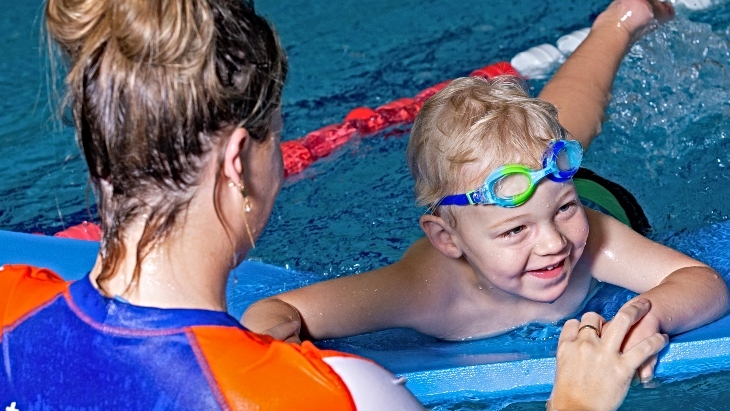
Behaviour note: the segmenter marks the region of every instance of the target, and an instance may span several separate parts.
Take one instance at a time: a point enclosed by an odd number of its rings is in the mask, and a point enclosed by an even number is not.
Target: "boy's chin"
[[[537,302],[542,303],[551,304],[555,302],[563,296],[565,292],[567,287],[561,284],[552,288],[548,290],[544,290],[532,293],[528,296],[524,296],[522,297]]]

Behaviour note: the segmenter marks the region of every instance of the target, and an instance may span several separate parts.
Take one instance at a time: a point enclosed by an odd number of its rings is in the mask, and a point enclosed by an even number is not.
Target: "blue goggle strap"
[[[443,198],[438,204],[439,206],[452,205],[456,205],[461,206],[468,205],[483,204],[483,198],[481,190],[475,190],[462,194],[450,195]]]

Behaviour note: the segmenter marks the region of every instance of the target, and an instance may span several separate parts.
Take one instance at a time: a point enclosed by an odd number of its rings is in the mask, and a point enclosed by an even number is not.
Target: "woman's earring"
[[[250,213],[252,209],[245,187],[242,181],[237,184],[231,181],[228,185],[231,187],[238,187],[244,200],[244,209],[245,213]],[[253,238],[252,233],[246,219],[245,214],[241,217],[243,217],[244,224],[251,243],[253,249],[255,249],[255,242]]]

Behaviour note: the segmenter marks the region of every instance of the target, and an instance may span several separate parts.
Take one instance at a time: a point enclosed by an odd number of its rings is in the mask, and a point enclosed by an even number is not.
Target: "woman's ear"
[[[452,227],[440,217],[430,214],[426,214],[421,217],[419,221],[422,229],[433,246],[446,256],[453,258],[460,258],[463,254],[461,250],[455,242],[453,237],[455,234]]]
[[[236,184],[240,183],[243,172],[243,165],[241,159],[250,141],[250,137],[247,130],[244,128],[238,127],[231,134],[224,148],[222,170],[226,178]]]

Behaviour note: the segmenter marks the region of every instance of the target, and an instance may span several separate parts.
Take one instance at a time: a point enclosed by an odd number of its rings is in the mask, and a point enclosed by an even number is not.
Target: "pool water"
[[[721,372],[667,384],[657,381],[652,382],[650,388],[636,386],[632,388],[620,410],[625,411],[649,411],[666,410],[721,411],[729,409],[727,405],[730,401],[730,391],[727,384],[730,379],[730,372]],[[455,401],[450,400],[438,403],[429,404],[433,411],[466,411],[470,410],[493,411],[501,410],[506,411],[544,411],[547,397],[543,396],[537,397],[528,397],[493,400],[484,400],[477,397],[469,397]]]
[[[630,189],[642,204],[654,228],[654,238],[727,220],[730,213],[727,167],[730,163],[727,116],[729,99],[727,13],[708,12],[700,17],[713,20],[709,24],[680,19],[635,45],[621,68],[602,137],[598,138],[584,160],[586,166]],[[413,206],[412,183],[403,159],[408,135],[383,135],[357,140],[304,173],[282,191],[266,234],[252,257],[301,270],[321,273],[327,276],[364,271],[396,260],[411,241],[421,235],[416,220],[425,211]],[[555,36],[590,23],[585,19],[602,7],[575,2],[563,7],[584,8],[581,12],[545,8],[531,31],[519,33],[479,32],[462,28],[450,34],[465,37],[457,41],[444,40],[445,46],[437,42],[409,41],[382,52],[381,65],[360,72],[360,63],[343,58],[343,67],[354,72],[334,102],[332,95],[315,104],[308,100],[306,106],[316,106],[315,113],[331,105],[340,106],[335,117],[320,116],[321,123],[286,135],[297,136],[322,125],[340,120],[348,110],[358,105],[377,106],[385,101],[414,94],[419,90],[442,79],[457,77],[474,68],[503,59],[542,41],[554,41]],[[299,116],[310,116],[309,111],[297,109],[305,104],[296,98],[296,109],[289,110],[286,119],[292,126],[299,124]],[[462,16],[455,20],[482,25],[491,18]],[[578,21],[577,25],[548,26],[556,21]],[[330,80],[307,76],[313,86]],[[484,48],[484,40],[504,46]],[[377,50],[361,52],[375,60]],[[543,84],[536,82],[531,85],[535,94]],[[292,84],[297,81],[296,68],[292,69]],[[286,42],[287,26],[279,27]],[[332,39],[322,38],[324,50]],[[284,233],[292,233],[295,238],[287,241]],[[296,66],[298,55],[292,56],[292,67]],[[406,74],[410,79],[392,77]]]
[[[284,93],[284,139],[295,139],[317,128],[341,121],[350,109],[361,105],[375,107],[397,98],[412,96],[428,86],[504,59],[539,43],[554,43],[559,36],[588,25],[608,1],[569,0],[558,2],[515,0],[509,2],[393,0],[306,2],[259,0],[256,7],[276,24],[290,59],[290,73]],[[722,3],[709,10],[691,13],[682,10],[678,18],[633,46],[619,71],[603,132],[588,152],[584,165],[629,189],[643,206],[653,227],[651,237],[669,244],[680,234],[727,221],[730,214],[730,121],[730,79],[729,75],[730,6]],[[411,242],[421,236],[417,221],[424,210],[414,206],[411,180],[404,161],[408,130],[393,130],[379,135],[358,139],[286,182],[267,228],[250,258],[308,273],[300,284],[365,271],[396,261]],[[95,205],[88,194],[86,171],[70,129],[54,120],[53,98],[39,0],[5,6],[0,25],[0,147],[0,229],[49,234],[92,217]],[[658,393],[684,391],[689,399],[699,390],[704,398],[723,398],[721,380],[730,385],[730,375],[719,374],[632,392],[628,404],[632,410],[647,402],[657,409],[670,409],[651,398]],[[464,397],[433,405],[438,409],[535,409],[527,397],[495,401]],[[557,325],[522,329],[512,338],[556,339]],[[530,82],[531,92],[536,95],[544,83]],[[631,296],[617,293],[616,304]],[[718,404],[694,409],[714,409]]]
[[[646,387],[638,385],[631,388],[620,410],[625,411],[648,411],[667,410],[720,411],[727,410],[730,402],[730,390],[727,385],[730,380],[730,372],[720,372],[669,383],[655,380]],[[529,396],[513,398],[486,400],[471,396],[458,400],[449,400],[428,404],[433,411],[466,411],[470,410],[493,411],[501,410],[506,411],[544,411],[547,396]]]

